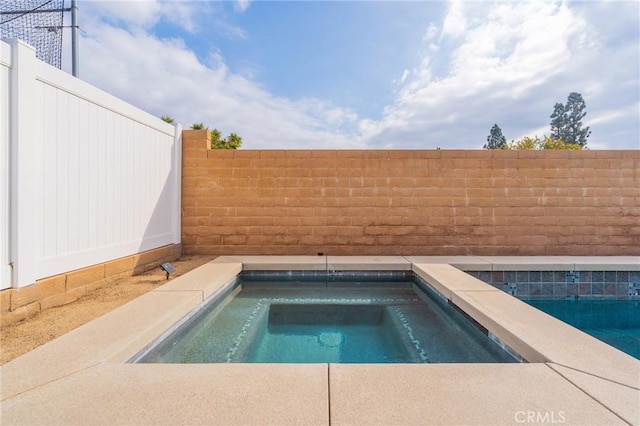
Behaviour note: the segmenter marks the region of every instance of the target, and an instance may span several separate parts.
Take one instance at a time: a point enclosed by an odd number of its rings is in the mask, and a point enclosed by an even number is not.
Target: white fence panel
[[[23,148],[13,160],[18,162],[12,201],[15,212],[11,217],[11,229],[15,230],[19,244],[11,248],[11,258],[17,267],[14,271],[14,286],[28,285],[38,279],[126,256],[180,241],[180,127],[171,125],[57,69],[35,59],[28,47],[14,43],[11,48],[20,50],[21,77],[26,74],[32,81],[22,82],[18,89],[31,92],[28,103],[13,106],[21,119],[15,123],[18,130],[12,138],[12,145],[24,140],[29,133],[34,146]],[[33,270],[26,270],[20,265],[31,265]],[[27,122],[33,127],[27,130],[23,128]]]
[[[0,289],[4,289],[11,286],[11,275],[9,249],[9,238],[10,232],[9,227],[10,203],[9,205],[10,195],[10,168],[9,164],[10,118],[10,82],[11,50],[8,44],[0,42]]]

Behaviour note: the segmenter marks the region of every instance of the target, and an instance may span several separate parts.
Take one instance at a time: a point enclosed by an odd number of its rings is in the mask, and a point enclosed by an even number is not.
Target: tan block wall
[[[0,322],[2,326],[8,325],[26,318],[46,309],[70,303],[98,288],[114,283],[116,280],[157,267],[164,262],[177,259],[181,253],[181,244],[167,246],[100,264],[39,280],[32,285],[16,289],[5,289],[0,292]]]
[[[184,252],[190,254],[261,254],[404,255],[640,255],[640,151],[484,151],[432,150],[428,151],[274,150],[208,150],[205,131],[184,131],[183,136],[182,240]]]

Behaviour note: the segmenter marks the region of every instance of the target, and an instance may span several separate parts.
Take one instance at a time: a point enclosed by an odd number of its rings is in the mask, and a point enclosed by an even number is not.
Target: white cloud
[[[88,2],[86,5],[92,13],[98,13],[107,19],[113,22],[120,22],[125,24],[139,26],[145,28],[151,27],[157,23],[160,17],[159,9],[161,8],[157,1],[137,1],[135,0],[130,2],[110,1]]]
[[[340,131],[343,126],[353,126],[357,121],[357,114],[349,109],[337,107],[328,102],[317,99],[303,99],[294,103],[295,106],[310,117],[314,117],[317,121],[319,128],[329,126],[336,131]]]
[[[475,5],[475,12],[481,14],[470,19],[465,18],[460,4],[452,2],[443,27],[443,34],[457,37],[460,41],[452,50],[448,73],[442,78],[433,78],[432,59],[426,55],[421,64],[398,92],[395,102],[386,109],[383,118],[378,122],[369,121],[362,124],[364,140],[371,146],[380,146],[401,141],[405,146],[418,147],[480,148],[492,124],[496,122],[516,134],[506,135],[509,140],[520,133],[536,132],[548,125],[548,117],[554,102],[564,102],[568,93],[575,90],[566,86],[566,82],[578,83],[573,71],[583,69],[594,59],[595,47],[589,27],[583,18],[574,13],[565,4],[520,2],[491,5]]]
[[[193,122],[201,122],[226,134],[234,132],[243,136],[245,148],[353,148],[362,146],[348,130],[356,124],[356,115],[351,111],[333,106],[329,102],[312,99],[305,99],[297,102],[272,96],[253,81],[229,71],[223,59],[217,52],[213,52],[210,67],[204,64],[178,39],[159,39],[143,31],[118,28],[97,20],[92,23],[91,35],[83,36],[83,78],[111,93],[157,116],[169,115],[188,128]]]
[[[223,34],[230,39],[246,39],[247,37],[245,30],[240,27],[233,25],[229,23],[223,19],[219,18],[213,18],[212,22],[216,29],[218,31]]]
[[[423,40],[426,41],[430,41],[434,39],[438,33],[439,30],[437,26],[432,23],[431,22],[428,26],[424,36],[423,35]]]
[[[195,3],[174,2],[164,2],[160,3],[160,13],[163,18],[170,22],[191,33],[196,32],[198,28],[197,21],[197,17],[206,7],[206,5]]]
[[[259,73],[248,65],[235,72],[229,71],[223,53],[211,45],[208,53],[198,52],[199,57],[180,39],[160,39],[151,33],[160,20],[194,32],[199,32],[199,8],[216,8],[208,2],[132,1],[129,8],[122,8],[123,2],[96,2],[82,23],[87,32],[82,38],[82,77],[112,93],[158,116],[168,113],[187,127],[200,121],[225,133],[235,132],[243,136],[245,148],[481,148],[492,125],[498,122],[508,140],[547,133],[552,104],[565,101],[571,91],[584,94],[588,113],[584,123],[593,128],[589,146],[593,148],[638,148],[638,130],[630,130],[619,123],[637,123],[640,110],[638,78],[639,48],[637,42],[637,5],[603,6],[595,11],[579,3],[533,2],[464,3],[454,0],[449,5],[444,20],[429,23],[422,37],[422,48],[418,66],[407,65],[394,83],[394,100],[385,107],[379,120],[359,117],[356,112],[328,100],[315,98],[289,99],[271,94],[254,79]],[[210,13],[206,21],[229,38],[247,38],[246,33],[215,13]],[[631,28],[631,39],[616,33],[617,27]],[[250,2],[233,4],[237,11],[246,11]],[[309,84],[322,75],[309,75]],[[630,22],[620,23],[620,16],[629,17]]]
[[[234,7],[237,11],[241,12],[241,13],[246,11],[249,7],[251,2],[251,0],[237,0]]]
[[[402,77],[401,75],[400,83],[404,83],[406,81],[410,74],[410,71],[406,69],[403,72]]]
[[[449,2],[447,14],[444,20],[441,36],[441,38],[447,36],[455,38],[464,34],[467,24],[465,13],[465,3],[461,0],[450,0]]]
[[[116,24],[149,29],[156,25],[162,19],[177,26],[192,33],[196,27],[196,15],[207,5],[203,2],[162,1],[156,0],[131,0],[127,1],[117,0],[102,0],[100,1],[91,1],[83,3],[82,14],[89,16],[99,16],[103,19]]]
[[[440,50],[440,46],[433,41],[436,37],[438,35],[439,29],[434,23],[430,23],[423,37],[423,41],[427,43],[430,53],[435,53]]]
[[[634,106],[632,105],[618,109],[605,111],[601,112],[592,117],[589,118],[588,123],[591,126],[599,125],[607,123],[614,122],[622,118],[629,117],[635,114]]]

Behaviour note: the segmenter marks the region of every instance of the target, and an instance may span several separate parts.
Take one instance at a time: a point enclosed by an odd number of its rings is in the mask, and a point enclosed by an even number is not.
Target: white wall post
[[[35,94],[37,62],[35,49],[19,40],[11,40],[12,62],[10,77],[10,137],[11,171],[10,226],[11,230],[10,243],[10,258],[13,265],[13,287],[21,287],[34,283],[37,278],[37,257],[38,253],[37,236],[38,224],[33,222],[38,219],[38,197],[40,189],[38,183],[39,165],[41,165],[41,152],[35,137],[34,127],[42,124],[39,116],[35,112],[38,107]]]
[[[11,46],[3,42],[0,42],[0,290],[11,287],[10,246],[10,226],[9,222],[10,212],[10,152],[9,148],[10,140],[10,79],[11,57]]]
[[[173,157],[172,171],[173,177],[171,184],[173,185],[173,193],[172,206],[174,213],[172,231],[173,235],[172,240],[173,245],[181,243],[181,217],[182,213],[181,202],[181,186],[182,164],[182,126],[176,123],[174,126],[174,130]]]

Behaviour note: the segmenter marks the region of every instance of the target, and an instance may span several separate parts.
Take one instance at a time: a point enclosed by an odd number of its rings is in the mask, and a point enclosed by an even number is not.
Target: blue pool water
[[[337,282],[315,281],[293,282],[280,278],[270,282],[243,280],[236,284],[236,290],[226,298],[209,305],[142,357],[138,362],[153,363],[210,363],[233,362],[277,363],[436,363],[459,362],[516,362],[513,357],[444,300],[412,281],[374,282]]]
[[[560,300],[525,300],[525,302],[605,342],[640,360],[640,301],[634,300],[598,300],[576,299],[564,299]]]
[[[373,363],[406,362],[412,357],[400,338],[394,334],[394,327],[384,305],[314,304],[271,304],[269,312],[268,325],[250,358],[255,362],[289,362],[293,363],[316,362],[348,362]]]

